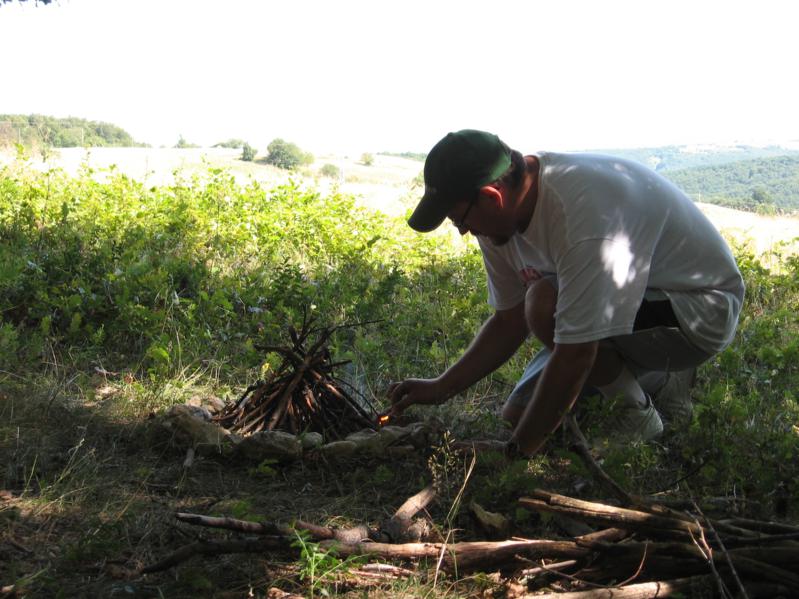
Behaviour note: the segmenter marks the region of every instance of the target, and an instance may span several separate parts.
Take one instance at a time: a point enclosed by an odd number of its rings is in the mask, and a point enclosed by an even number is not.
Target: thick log
[[[547,574],[556,573],[561,570],[565,570],[573,567],[580,563],[578,560],[565,560],[567,561],[555,562],[542,565],[537,567],[524,569],[519,574],[520,576],[528,579],[532,579],[539,576]]]
[[[642,554],[630,554],[614,556],[610,559],[598,559],[589,566],[576,572],[574,576],[580,580],[595,583],[606,584],[610,582],[627,580],[633,577],[642,580],[668,580],[677,577],[683,578],[699,575],[706,575],[709,570],[707,563],[695,558],[682,558],[663,555],[649,555],[642,559]]]
[[[572,592],[541,594],[525,594],[520,597],[526,599],[652,599],[678,596],[682,597],[705,596],[714,588],[714,579],[710,576],[699,576],[662,581],[640,583],[619,587],[603,588]]]
[[[357,543],[373,536],[372,530],[365,526],[360,526],[344,529],[339,529],[321,526],[299,520],[294,522],[292,526],[269,522],[257,522],[241,520],[227,517],[216,517],[185,513],[176,513],[176,519],[189,524],[207,527],[224,529],[251,534],[266,535],[275,535],[293,538],[296,531],[306,531],[314,541],[331,540],[347,543]]]
[[[402,520],[407,520],[413,517],[420,511],[428,506],[435,497],[436,493],[433,485],[429,485],[419,492],[408,499],[398,508],[393,517]]]
[[[414,543],[396,544],[374,543],[341,544],[321,543],[325,547],[334,547],[339,556],[367,555],[388,559],[416,560],[425,559],[438,560],[443,554],[442,568],[448,571],[461,573],[478,569],[486,570],[502,565],[518,561],[518,557],[529,559],[581,558],[590,555],[590,550],[580,547],[576,543],[567,541],[533,540],[520,541],[478,542],[464,542],[451,544],[431,543]]]
[[[768,521],[762,521],[744,518],[719,519],[718,523],[727,524],[741,528],[770,535],[791,534],[799,534],[799,526],[795,526],[787,524]]]
[[[728,554],[732,560],[734,566],[740,575],[757,580],[763,580],[778,584],[787,587],[793,592],[793,596],[799,596],[799,575],[794,572],[797,567],[795,563],[791,571],[789,571],[759,560],[752,559],[746,556],[729,552]],[[714,555],[714,560],[719,568],[723,568],[726,564],[725,559],[719,556],[717,551]]]
[[[652,533],[675,532],[689,533],[699,536],[703,528],[697,524],[663,516],[626,508],[619,508],[598,503],[584,501],[542,491],[535,491],[536,498],[520,498],[519,502],[522,506],[539,511],[544,511],[563,514],[597,524],[627,529],[648,531]]]

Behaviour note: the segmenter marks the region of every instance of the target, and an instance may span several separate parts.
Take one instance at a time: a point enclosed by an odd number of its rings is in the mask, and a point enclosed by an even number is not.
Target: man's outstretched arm
[[[524,312],[524,301],[513,308],[497,311],[486,320],[461,358],[438,377],[433,379],[408,379],[392,385],[389,389],[389,399],[392,404],[392,413],[398,414],[408,407],[415,404],[440,404],[482,379],[507,361],[525,341],[527,334]]]

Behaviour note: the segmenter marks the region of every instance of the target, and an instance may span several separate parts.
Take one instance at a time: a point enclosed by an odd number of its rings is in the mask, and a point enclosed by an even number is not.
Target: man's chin
[[[503,246],[509,242],[510,238],[502,236],[504,237],[491,236],[489,238],[492,244],[499,247],[499,246]]]

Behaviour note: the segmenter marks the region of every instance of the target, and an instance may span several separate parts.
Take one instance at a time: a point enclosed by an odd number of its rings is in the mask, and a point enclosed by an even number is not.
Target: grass
[[[504,592],[504,582],[489,573],[448,577],[432,568],[410,579],[381,585],[353,583],[346,564],[327,559],[306,542],[305,555],[236,555],[192,560],[169,572],[140,577],[132,573],[196,538],[225,538],[225,534],[175,523],[174,511],[289,522],[297,518],[326,525],[379,524],[410,496],[435,481],[441,498],[429,512],[442,537],[457,541],[482,538],[467,510],[471,500],[510,519],[514,534],[535,538],[562,534],[557,521],[517,509],[515,499],[538,487],[596,498],[599,492],[558,431],[535,460],[506,463],[491,454],[472,459],[451,451],[451,439],[503,435],[498,408],[534,348],[530,346],[489,379],[442,407],[416,412],[417,417],[437,417],[449,432],[433,448],[401,461],[359,459],[345,464],[298,463],[290,466],[246,464],[222,456],[200,455],[190,470],[183,469],[184,450],[173,444],[157,418],[171,405],[213,397],[230,399],[265,372],[267,358],[254,348],[263,339],[278,341],[307,308],[325,324],[379,320],[379,324],[340,330],[330,348],[338,358],[353,360],[343,374],[379,403],[389,380],[436,374],[459,355],[487,313],[481,261],[476,251],[435,238],[414,238],[399,221],[360,210],[345,194],[319,194],[292,184],[267,191],[254,184],[242,187],[219,169],[170,187],[146,188],[117,173],[100,184],[88,176],[66,177],[59,173],[36,174],[18,165],[0,175],[0,586],[13,585],[19,597],[264,597],[272,585],[294,592],[360,597],[475,597]],[[694,496],[732,500],[743,515],[799,521],[799,376],[799,259],[777,247],[766,260],[739,246],[735,249],[748,286],[747,300],[737,339],[730,348],[701,369],[692,424],[654,444],[620,449],[605,455],[604,468],[632,493],[685,496],[685,477]]]

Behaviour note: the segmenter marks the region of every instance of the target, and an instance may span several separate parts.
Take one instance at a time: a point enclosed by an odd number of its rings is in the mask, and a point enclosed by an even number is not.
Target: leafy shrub
[[[257,151],[247,143],[243,143],[242,149],[241,160],[246,161],[253,161],[256,155]]]
[[[0,369],[18,372],[47,368],[54,355],[60,367],[91,371],[95,364],[149,374],[155,382],[215,363],[218,379],[238,385],[253,378],[267,359],[254,346],[282,344],[287,324],[296,324],[307,310],[322,325],[373,323],[339,329],[329,349],[338,359],[351,360],[350,383],[381,398],[389,380],[436,375],[457,359],[489,312],[482,261],[477,249],[457,249],[442,237],[415,235],[403,221],[360,208],[353,197],[338,193],[325,194],[291,183],[267,190],[254,181],[241,187],[231,174],[217,168],[167,187],[147,187],[112,170],[103,181],[94,180],[88,170],[73,178],[60,171],[38,172],[21,159],[0,169]],[[637,490],[650,492],[692,471],[691,486],[698,493],[757,496],[769,502],[778,488],[799,506],[799,397],[796,390],[799,356],[799,257],[780,256],[772,270],[740,247],[735,251],[748,288],[736,342],[701,369],[693,423],[677,435],[679,449],[635,449],[607,457],[607,467]],[[496,409],[496,389],[508,389],[530,353],[524,349],[492,377],[444,408],[458,414]],[[526,473],[508,467],[491,488],[498,496],[516,494],[527,486]]]
[[[367,166],[371,166],[374,162],[374,156],[370,153],[367,152],[362,154],[361,159],[360,158],[361,163]]]
[[[229,139],[229,140],[215,144],[211,147],[217,148],[217,147],[233,149],[243,148],[248,143],[243,140],[234,138]]]
[[[286,141],[280,138],[275,138],[267,147],[268,154],[266,158],[266,162],[282,169],[291,170],[303,165],[309,164],[313,162],[313,155],[303,152],[296,144]]]
[[[189,142],[180,134],[178,142],[175,144],[174,148],[180,149],[197,148],[200,146]]]
[[[335,165],[329,163],[322,166],[319,172],[321,176],[337,179],[341,178],[341,169]]]

